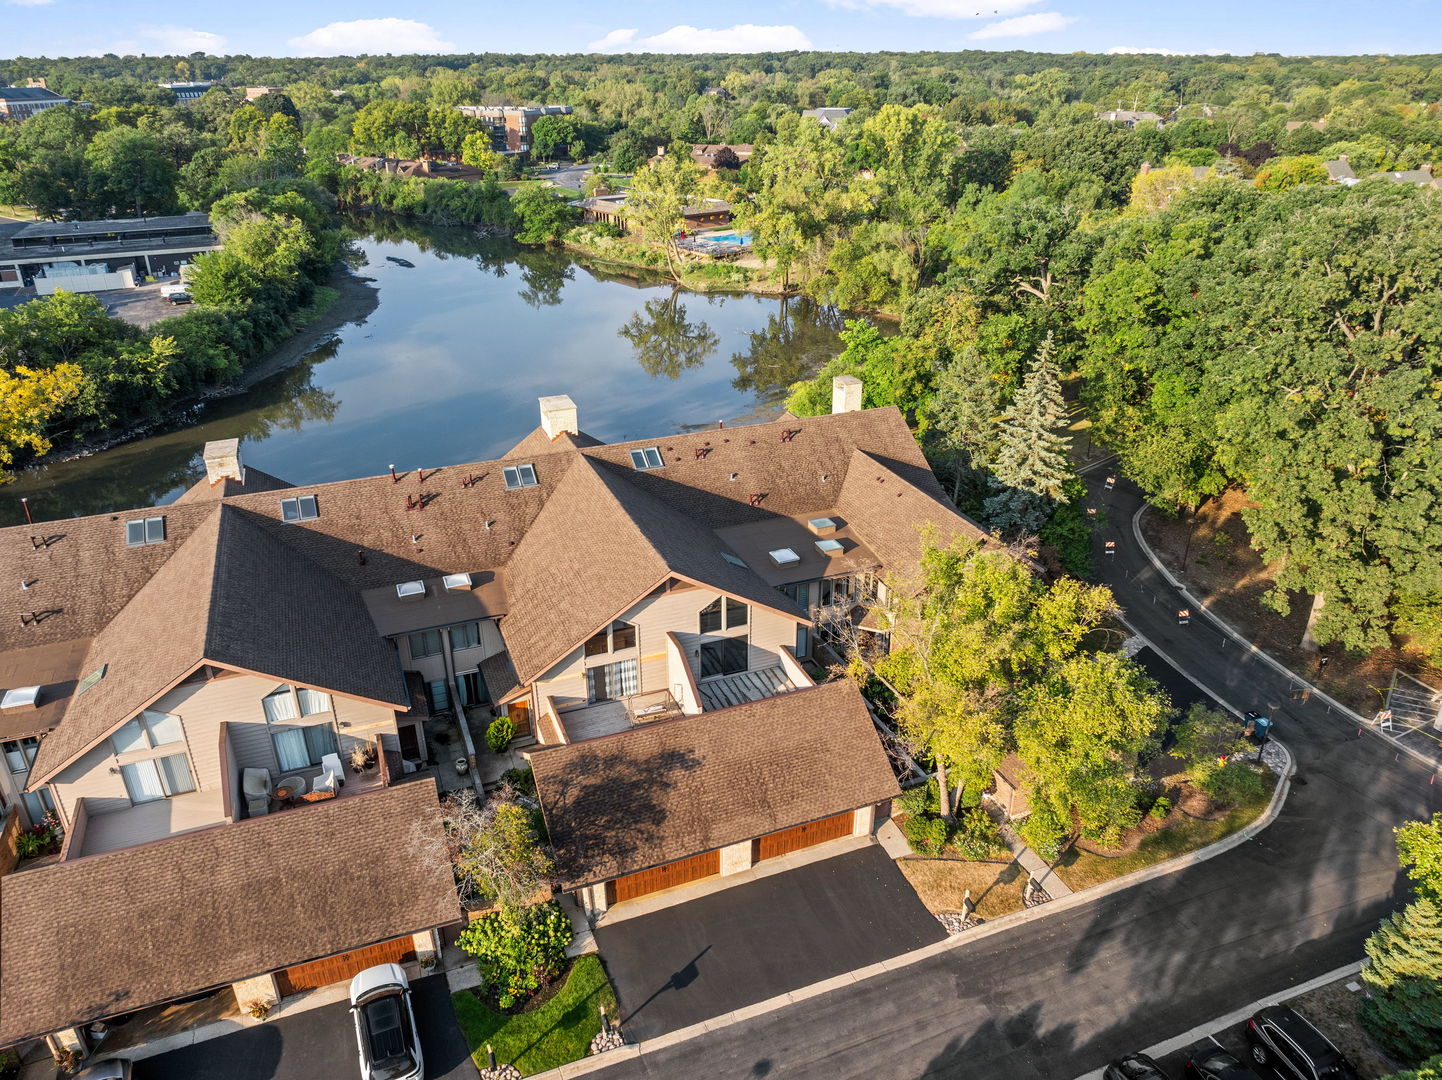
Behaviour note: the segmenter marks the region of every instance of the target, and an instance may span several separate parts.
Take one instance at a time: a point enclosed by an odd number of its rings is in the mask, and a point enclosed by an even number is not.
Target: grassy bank
[[[984,919],[993,919],[1022,909],[1026,875],[1015,862],[981,862],[942,858],[908,857],[898,860],[897,865],[929,911],[935,913],[960,911],[966,890],[970,890],[976,914]]]
[[[600,1032],[599,1009],[604,1004],[609,1016],[617,1017],[616,1000],[599,958],[591,954],[577,959],[557,992],[534,1009],[515,1015],[500,1014],[485,1004],[475,992],[468,990],[453,993],[453,1003],[459,1023],[478,1068],[487,1064],[486,1045],[493,1046],[498,1063],[513,1063],[524,1077],[586,1057],[592,1039]]]
[[[670,276],[664,254],[655,246],[631,237],[616,237],[604,235],[582,226],[567,234],[563,243],[564,247],[591,260],[610,266],[643,270]],[[699,292],[744,292],[762,295],[782,296],[785,291],[779,282],[771,280],[765,269],[725,262],[686,261],[683,265],[680,287]]]

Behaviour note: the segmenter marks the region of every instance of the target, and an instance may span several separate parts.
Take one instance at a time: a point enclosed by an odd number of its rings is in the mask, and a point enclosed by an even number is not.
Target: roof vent
[[[813,534],[819,536],[829,536],[835,533],[837,527],[835,521],[828,517],[822,517],[808,520],[808,527]]]
[[[841,553],[843,549],[843,545],[838,541],[834,539],[822,539],[815,542],[815,547],[825,556],[829,557]]]
[[[781,548],[769,551],[769,558],[779,567],[796,566],[800,561],[800,557],[792,548]]]
[[[37,685],[12,689],[5,692],[3,697],[0,701],[0,709],[6,710],[25,707],[33,708],[38,706],[41,687]]]
[[[446,574],[442,579],[444,588],[448,590],[467,591],[472,587],[472,579],[469,573]]]
[[[424,582],[419,580],[400,583],[396,585],[396,592],[399,600],[415,600],[425,596],[426,591]]]

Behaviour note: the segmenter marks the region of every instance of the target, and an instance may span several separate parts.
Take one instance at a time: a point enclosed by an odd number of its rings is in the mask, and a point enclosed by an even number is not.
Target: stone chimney
[[[860,411],[862,409],[863,383],[859,378],[849,375],[833,377],[832,384],[833,389],[832,414]]]
[[[1349,161],[1349,157],[1346,153],[1339,155],[1338,160],[1341,162],[1346,163]]]
[[[244,474],[239,455],[239,438],[224,440],[210,441],[204,445],[203,456],[209,484],[213,486],[223,480],[230,479],[243,482]]]
[[[541,426],[548,437],[553,440],[563,433],[579,435],[578,416],[578,407],[568,395],[545,396],[539,399]]]
[[[1430,176],[1433,172],[1433,166],[1431,162],[1421,164],[1420,168],[1422,172],[1426,173]]]
[[[1150,161],[1144,161],[1140,167],[1140,174],[1145,175],[1149,173],[1152,167]]]

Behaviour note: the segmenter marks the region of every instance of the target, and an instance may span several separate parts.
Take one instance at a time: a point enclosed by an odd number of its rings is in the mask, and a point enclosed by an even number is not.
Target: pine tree
[[[1384,921],[1364,945],[1371,962],[1361,974],[1373,996],[1362,1005],[1361,1018],[1371,1034],[1390,1054],[1407,1063],[1417,1063],[1442,1047],[1442,907],[1424,896]]]
[[[1052,358],[1052,339],[1048,333],[1014,399],[1001,418],[999,447],[992,485],[995,493],[985,502],[984,515],[989,525],[1004,533],[1038,532],[1057,505],[1067,501],[1062,485],[1073,475],[1066,449],[1066,440],[1054,431],[1065,415],[1058,370]]]

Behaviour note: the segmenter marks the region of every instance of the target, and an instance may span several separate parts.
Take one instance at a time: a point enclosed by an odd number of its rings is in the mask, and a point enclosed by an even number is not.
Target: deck
[[[669,691],[662,690],[634,695],[626,698],[604,701],[561,711],[560,719],[564,727],[568,741],[573,743],[623,731],[640,724],[682,716],[683,712]]]
[[[794,684],[780,665],[702,680],[698,686],[704,710],[709,711],[761,700],[795,689]]]

